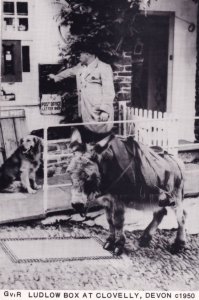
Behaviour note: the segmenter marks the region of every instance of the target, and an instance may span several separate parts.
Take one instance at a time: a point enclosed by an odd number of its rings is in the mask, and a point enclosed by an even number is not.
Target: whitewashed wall
[[[34,49],[37,62],[46,64],[57,63],[59,59],[58,43],[62,42],[61,41],[56,20],[58,15],[61,4],[57,3],[58,4],[52,4],[56,2],[53,0],[35,0],[35,24],[34,37],[35,49]]]
[[[59,4],[54,5],[55,0],[31,0],[30,2],[33,7],[31,18],[31,26],[32,30],[29,38],[22,43],[31,45],[30,53],[31,67],[31,73],[23,73],[23,83],[6,84],[2,84],[6,91],[15,92],[17,101],[8,103],[1,103],[0,105],[5,108],[10,107],[22,107],[26,106],[28,122],[30,130],[43,125],[44,117],[40,115],[39,108],[39,88],[38,65],[48,63],[57,63],[59,58],[58,44],[61,40],[54,17],[57,13],[59,9]],[[173,76],[171,102],[171,111],[180,116],[195,116],[195,83],[196,61],[196,30],[192,33],[188,32],[188,24],[176,18],[175,17],[174,32],[174,48],[173,71]],[[175,15],[188,21],[196,23],[197,8],[193,1],[189,0],[153,0],[150,8],[146,7],[151,11],[168,11],[175,12]],[[193,140],[194,138],[194,122],[190,121],[181,123],[180,137]],[[59,123],[60,116],[50,116],[45,118],[50,123]]]
[[[22,82],[10,83],[2,83],[2,88],[8,93],[14,93],[16,96],[16,101],[1,101],[0,103],[1,109],[16,109],[21,108],[25,109],[28,128],[30,132],[34,129],[42,128],[44,124],[49,125],[59,124],[61,117],[57,115],[44,116],[40,114],[39,103],[40,105],[39,92],[39,73],[38,75],[39,64],[46,64],[57,63],[59,58],[58,53],[58,43],[61,42],[56,21],[54,15],[58,13],[60,6],[59,4],[54,5],[55,0],[31,0],[29,3],[30,14],[29,21],[29,25],[30,31],[11,34],[13,33],[3,33],[3,39],[22,39],[22,45],[30,45],[30,65],[31,73],[22,73]]]

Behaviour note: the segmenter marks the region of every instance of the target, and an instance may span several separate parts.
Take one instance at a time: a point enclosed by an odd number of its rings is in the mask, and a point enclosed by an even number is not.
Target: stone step
[[[187,164],[185,164],[185,196],[194,196],[199,195],[199,164],[189,163]]]

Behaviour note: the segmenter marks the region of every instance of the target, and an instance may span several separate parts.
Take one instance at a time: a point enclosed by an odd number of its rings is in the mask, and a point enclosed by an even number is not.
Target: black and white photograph
[[[197,299],[199,295],[199,48],[199,13],[198,0],[1,0],[1,11],[0,135],[0,299],[25,299],[33,298],[44,299],[52,298],[105,299],[180,299]],[[25,298],[22,291],[29,291]]]

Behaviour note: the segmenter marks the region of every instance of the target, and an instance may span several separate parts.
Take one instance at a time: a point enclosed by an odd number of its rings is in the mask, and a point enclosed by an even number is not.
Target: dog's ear
[[[24,138],[21,138],[19,142],[19,145],[22,145],[24,142]]]
[[[34,136],[33,139],[34,143],[37,144],[41,144],[42,143],[42,139],[40,137]]]
[[[34,147],[36,151],[39,150],[40,147],[40,151],[43,151],[43,141],[40,137],[34,136],[33,137],[33,141],[35,146]]]
[[[33,148],[36,153],[38,150],[38,146],[39,146],[37,137],[35,136],[33,136],[33,141],[34,145]]]
[[[43,139],[39,137],[38,136],[38,141],[40,148],[41,152],[43,152],[44,147],[43,143]]]
[[[33,142],[36,144],[39,143],[40,139],[39,137],[32,135]]]

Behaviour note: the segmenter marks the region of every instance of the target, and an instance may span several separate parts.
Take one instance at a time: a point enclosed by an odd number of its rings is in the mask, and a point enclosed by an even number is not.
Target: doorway
[[[135,107],[150,110],[154,110],[164,112],[169,110],[171,99],[171,84],[172,80],[171,76],[172,74],[171,70],[173,57],[173,27],[171,23],[172,18],[172,14],[157,15],[151,14],[146,17],[141,15],[138,22],[142,25],[141,29],[134,42],[132,54],[132,62],[133,66],[132,71],[132,105]]]

